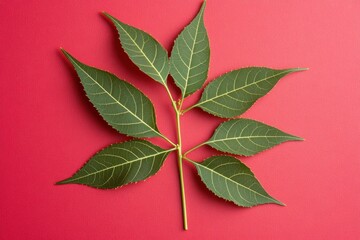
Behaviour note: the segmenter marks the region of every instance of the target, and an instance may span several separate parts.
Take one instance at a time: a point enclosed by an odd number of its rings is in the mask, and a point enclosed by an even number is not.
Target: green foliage
[[[142,71],[155,80],[159,82],[164,85],[166,85],[166,82],[169,71],[169,63],[168,54],[166,50],[151,36],[147,33],[141,30],[123,23],[118,20],[110,15],[106,13],[104,13],[113,23],[117,29],[119,36],[120,41],[122,46],[124,50],[130,58]]]
[[[253,105],[255,101],[267,94],[275,85],[279,80],[282,77],[290,73],[304,70],[305,69],[297,68],[280,70],[276,70],[262,67],[250,67],[232,71],[221,76],[212,81],[204,90],[204,91],[199,102],[190,108],[199,107],[203,110],[214,115],[225,118],[230,118],[235,117],[243,113]]]
[[[63,184],[74,183],[87,185],[92,187],[104,189],[115,188],[129,183],[133,183],[147,178],[158,172],[168,154],[175,149],[165,150],[149,142],[142,140],[134,140],[132,141],[115,144],[109,146],[97,153],[77,172],[71,177],[65,180],[59,182],[56,184]]]
[[[248,167],[247,167],[236,158],[228,156],[213,156],[200,163],[192,161],[192,162],[196,167],[199,174],[202,180],[211,191],[216,195],[227,200],[231,201],[240,206],[247,207],[268,203],[273,203],[283,205],[283,204],[269,195],[263,188]]]
[[[113,74],[85,65],[77,60],[64,50],[63,52],[73,65],[80,79],[86,93],[89,99],[106,122],[121,133],[136,137],[154,137],[160,135],[156,125],[154,108],[150,100],[145,95],[132,85],[124,81],[119,79]]]
[[[278,70],[261,67],[244,68],[227,73],[210,82],[205,88],[198,103],[186,109],[182,109],[182,104],[185,98],[202,87],[207,77],[209,66],[210,53],[208,36],[204,24],[205,1],[198,14],[180,34],[175,41],[170,60],[166,50],[152,37],[148,33],[123,23],[105,12],[105,15],[115,26],[119,34],[121,45],[131,60],[146,74],[164,86],[176,114],[177,141],[175,143],[159,132],[156,123],[154,107],[150,100],[138,89],[112,74],[86,65],[77,60],[64,50],[62,50],[77,72],[88,98],[106,122],[119,132],[136,138],[151,137],[161,137],[173,146],[166,150],[144,140],[135,140],[111,145],[96,154],[79,170],[71,177],[56,184],[82,184],[101,189],[114,188],[146,179],[158,172],[169,153],[176,151],[178,158],[184,229],[188,229],[182,164],[184,159],[195,166],[202,180],[213,193],[240,206],[247,207],[268,203],[283,205],[267,193],[250,170],[236,158],[229,156],[214,156],[200,162],[189,159],[187,155],[201,146],[208,145],[222,152],[247,156],[253,155],[287,141],[302,139],[267,125],[250,119],[234,119],[221,124],[210,139],[183,153],[180,127],[181,115],[197,107],[213,115],[225,118],[233,118],[243,113],[253,105],[255,101],[267,94],[281,78],[290,73],[305,70],[301,68]],[[167,84],[169,71],[182,94],[181,98],[175,102]]]
[[[223,123],[216,129],[214,135],[205,143],[220,151],[228,153],[246,156],[251,156],[265,150],[287,141],[298,140],[302,140],[301,138],[287,134],[275,128],[253,120],[247,119],[234,119]]]
[[[191,94],[202,87],[207,77],[209,65],[210,53],[209,42],[203,19],[205,6],[205,1],[200,11],[193,21],[182,31],[175,41],[171,54],[170,64],[171,63],[170,72],[177,86],[181,89],[183,98]]]

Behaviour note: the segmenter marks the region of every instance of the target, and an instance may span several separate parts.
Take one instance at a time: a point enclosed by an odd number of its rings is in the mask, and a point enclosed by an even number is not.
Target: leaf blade
[[[89,99],[106,122],[120,133],[135,137],[152,137],[161,136],[157,128],[154,108],[150,100],[139,90],[130,84],[118,78],[114,75],[105,71],[91,67],[80,62],[63,49],[62,51],[74,67],[80,79],[86,93]]]
[[[239,206],[250,207],[262,204],[272,203],[280,205],[284,205],[284,204],[270,196],[263,188],[255,177],[251,170],[237,159],[229,156],[213,156],[200,163],[191,161],[196,167],[201,178],[205,185],[217,196],[226,200],[232,201],[234,203]]]
[[[181,89],[183,99],[202,87],[207,77],[209,64],[210,54],[209,42],[203,18],[206,4],[205,0],[198,14],[191,22],[179,35],[175,41],[171,54],[170,63],[170,72],[177,86]]]
[[[124,50],[127,54],[134,64],[138,66],[140,70],[161,84],[166,85],[167,78],[169,71],[170,66],[169,65],[168,53],[152,36],[145,32],[137,28],[131,26],[127,24],[123,23],[114,17],[107,13],[103,13],[115,26],[118,32],[120,42]]]
[[[169,153],[175,149],[165,150],[149,142],[142,140],[133,140],[128,142],[113,144],[100,151],[90,158],[90,160],[71,177],[56,183],[57,185],[68,184],[81,184],[96,188],[105,189],[114,188],[139,181],[144,180],[158,172]]]
[[[302,68],[295,68],[279,70],[261,67],[250,67],[248,68],[244,68],[227,73],[215,79],[206,86],[199,102],[189,109],[189,110],[194,107],[198,107],[207,112],[216,116],[227,118],[231,118],[239,115],[243,113],[248,109],[260,98],[267,94],[275,85],[280,79],[290,73],[306,70]]]
[[[278,129],[254,120],[240,118],[242,119],[236,119],[230,120],[219,125],[219,126],[215,131],[213,135],[206,143],[208,145],[220,151],[233,154],[237,154],[245,156],[251,156],[260,152],[268,149],[287,141],[299,141],[303,139],[286,133]]]

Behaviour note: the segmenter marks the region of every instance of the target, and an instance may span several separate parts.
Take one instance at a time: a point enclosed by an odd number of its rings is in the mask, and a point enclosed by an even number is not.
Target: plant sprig
[[[147,75],[165,87],[176,116],[175,123],[178,140],[173,141],[159,131],[157,126],[154,107],[149,98],[132,85],[110,73],[84,64],[62,49],[64,54],[75,68],[88,98],[106,122],[120,133],[136,138],[161,137],[173,147],[169,149],[164,149],[145,140],[135,139],[125,142],[113,144],[98,152],[80,169],[71,177],[61,181],[56,184],[81,184],[102,189],[114,188],[146,179],[158,172],[170,152],[177,152],[184,229],[188,230],[185,191],[183,173],[183,160],[187,161],[195,166],[202,180],[209,190],[219,197],[244,207],[250,207],[265,203],[283,204],[268,194],[248,167],[232,156],[220,155],[210,157],[200,163],[187,157],[189,153],[205,145],[211,146],[221,152],[246,156],[251,156],[287,141],[296,141],[302,139],[257,121],[243,118],[235,118],[220,124],[210,139],[197,145],[183,154],[181,127],[181,116],[195,107],[220,118],[233,118],[244,113],[248,109],[260,98],[267,94],[281,78],[291,73],[307,69],[302,68],[294,68],[278,70],[261,67],[242,68],[225,74],[210,82],[204,89],[200,100],[195,104],[185,109],[182,108],[185,98],[201,89],[207,78],[210,58],[210,50],[208,37],[204,22],[205,1],[198,14],[184,29],[176,39],[169,59],[167,51],[148,33],[124,23],[107,13],[103,13],[116,27],[122,47],[134,64]],[[181,98],[176,102],[169,89],[167,80],[170,73],[181,92]]]

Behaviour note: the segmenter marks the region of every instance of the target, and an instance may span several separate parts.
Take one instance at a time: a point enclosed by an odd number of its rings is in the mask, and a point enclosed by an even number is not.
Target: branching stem
[[[182,211],[183,221],[183,226],[184,230],[188,230],[187,216],[186,205],[185,190],[183,172],[183,161],[182,148],[181,127],[180,121],[181,109],[182,104],[184,99],[182,97],[178,107],[177,104],[174,100],[170,91],[167,85],[164,85],[171,102],[176,115],[176,123],[177,137],[177,141],[178,143],[176,145],[164,136],[162,136],[163,138],[176,147],[177,153],[178,166],[181,196]]]
[[[181,111],[182,115],[183,114],[198,106],[198,104],[195,104]]]
[[[197,145],[186,152],[185,152],[183,156],[185,157],[186,155],[195,150],[201,147],[207,143],[208,142],[204,142],[202,143],[198,145]]]
[[[160,137],[167,141],[169,143],[174,147],[176,147],[178,146],[174,143],[164,135],[162,134],[160,134]]]
[[[167,93],[172,103],[174,102],[174,100],[170,91],[167,85],[164,85]],[[178,109],[175,108],[174,110],[176,111]]]
[[[184,156],[183,155],[183,159],[194,164],[197,163],[192,160]]]
[[[177,130],[178,148],[178,163],[179,175],[181,194],[182,209],[183,221],[183,226],[184,230],[188,230],[187,217],[186,205],[185,190],[183,174],[183,166],[182,143],[181,133],[180,116],[180,111],[181,110],[176,107],[176,103],[177,102],[173,101],[173,106],[176,112],[176,126]]]

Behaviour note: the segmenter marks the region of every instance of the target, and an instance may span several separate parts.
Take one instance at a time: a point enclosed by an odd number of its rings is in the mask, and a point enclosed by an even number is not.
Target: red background
[[[200,8],[201,1],[130,0],[116,1],[17,1],[0,1],[1,44],[0,49],[1,156],[0,179],[0,239],[235,239],[360,239],[360,163],[359,79],[360,71],[360,2],[355,0],[288,1],[208,0],[204,20],[210,37],[211,53],[209,80],[229,70],[247,66],[266,66],[275,68],[310,67],[309,71],[288,75],[265,97],[243,116],[268,123],[285,131],[306,138],[304,142],[286,143],[243,161],[250,167],[270,194],[287,204],[287,208],[269,204],[245,210],[220,199],[207,190],[198,177],[193,166],[186,163],[184,167],[190,231],[182,231],[178,177],[175,154],[171,155],[159,173],[145,182],[126,186],[120,189],[104,191],[77,185],[54,186],[55,182],[71,175],[95,152],[111,143],[126,139],[107,126],[88,101],[72,68],[58,50],[63,47],[83,62],[110,71],[132,83],[148,95],[155,105],[159,129],[175,141],[174,116],[164,89],[143,74],[132,64],[119,45],[114,27],[98,13],[106,11],[123,21],[149,32],[170,51],[174,39]],[[183,140],[185,150],[207,139],[221,120],[196,109],[183,116]],[[198,161],[217,152],[205,146],[190,155]],[[194,103],[201,96],[199,91],[187,100],[185,106]],[[158,138],[151,141],[164,147],[169,147],[167,143]],[[173,94],[180,94],[171,82]]]

